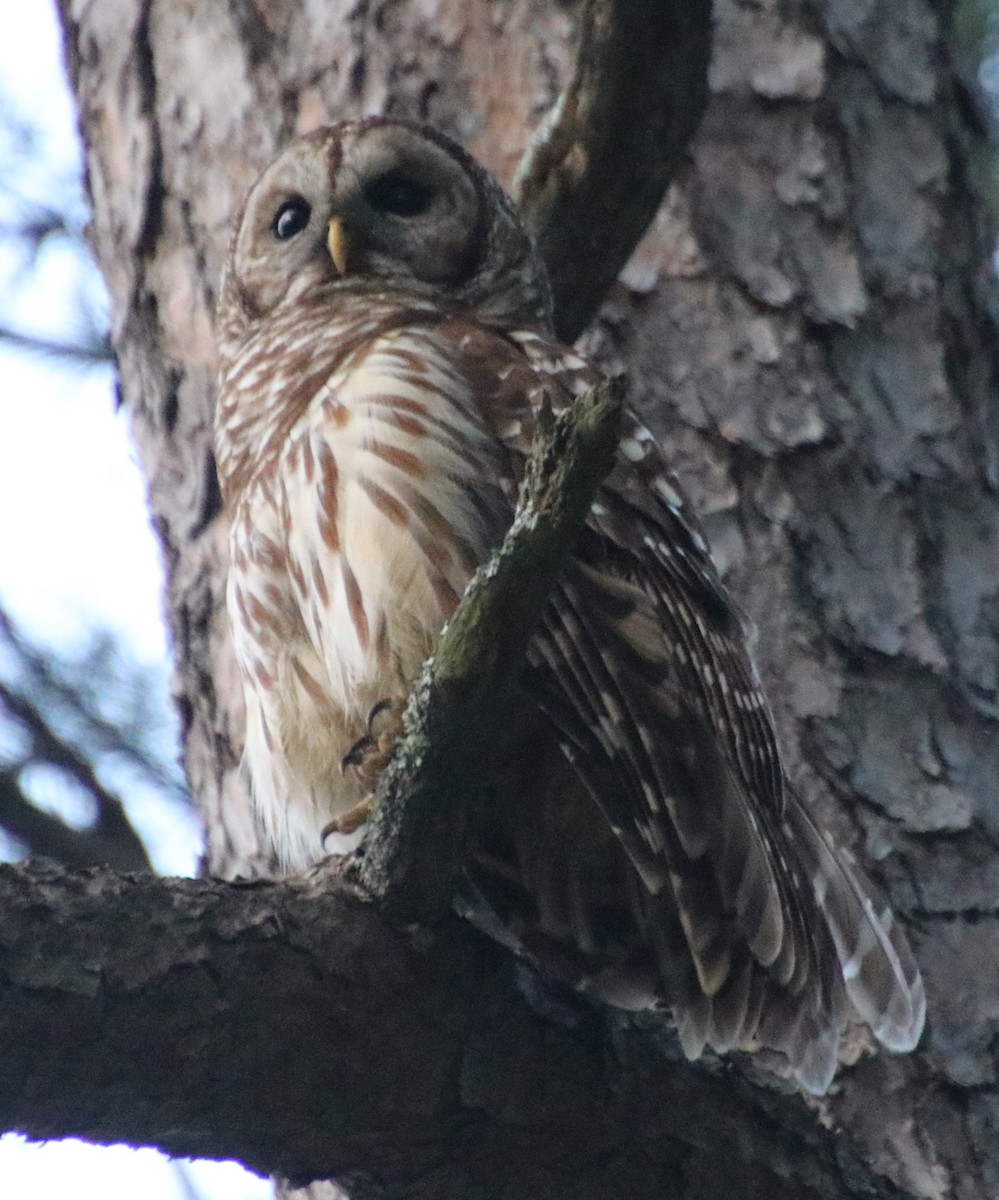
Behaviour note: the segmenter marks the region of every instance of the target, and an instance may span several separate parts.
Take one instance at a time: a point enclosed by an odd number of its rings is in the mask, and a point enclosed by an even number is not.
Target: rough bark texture
[[[653,226],[615,286],[589,343],[607,361],[627,365],[632,396],[672,449],[730,582],[759,627],[759,659],[784,738],[790,775],[838,837],[856,846],[907,921],[927,978],[930,1024],[921,1051],[905,1059],[866,1059],[845,1073],[821,1118],[733,1070],[685,1066],[655,1036],[588,1015],[569,1031],[550,1015],[532,1014],[504,973],[502,953],[449,926],[436,943],[455,996],[418,992],[402,939],[351,921],[318,933],[302,961],[280,937],[269,937],[259,976],[278,991],[281,971],[303,987],[315,1009],[289,983],[280,1020],[301,1029],[305,1054],[351,1054],[329,1012],[336,996],[315,986],[371,954],[371,971],[398,971],[398,1002],[374,1051],[393,1057],[400,1024],[413,1018],[411,997],[425,994],[427,1026],[401,1024],[400,1039],[476,1022],[480,1048],[467,1062],[449,1042],[443,1053],[465,1119],[450,1127],[456,1148],[480,1137],[475,1183],[449,1178],[442,1157],[369,1161],[369,1192],[355,1181],[353,1195],[878,1195],[860,1160],[912,1197],[992,1198],[999,1191],[999,540],[995,332],[986,297],[990,238],[969,171],[977,132],[972,107],[957,81],[946,34],[951,5],[927,0],[717,0],[709,108],[688,160]],[[169,568],[168,605],[188,766],[211,830],[207,865],[217,874],[253,873],[266,867],[236,774],[241,709],[221,609],[224,535],[210,447],[214,350],[211,311],[231,221],[255,173],[287,137],[329,119],[373,110],[427,117],[458,138],[508,182],[530,131],[570,72],[576,11],[538,0],[62,0],[94,204],[93,243],[110,288],[124,392]],[[362,1162],[333,1119],[297,1160],[294,1147],[247,1140],[247,1160],[299,1176]],[[193,1018],[170,1028],[199,1045],[201,1025],[218,1019],[217,976],[172,975],[177,1010]],[[213,1096],[258,1073],[280,1101],[283,1071],[235,1050],[213,1078]],[[75,1024],[74,996],[50,983],[53,1056],[77,1030],[81,1054],[94,1025]],[[89,1129],[107,1137],[83,1105],[73,1123],[32,1121],[33,1133]],[[636,1140],[608,1141],[599,1108]],[[793,1132],[794,1151],[759,1151]],[[23,1101],[43,1067],[36,1064],[22,1089]]]
[[[237,1157],[261,1172],[276,1171],[302,1180],[336,1174],[354,1197],[564,1200],[613,1196],[637,1200],[663,1200],[663,1196],[843,1200],[902,1200],[899,1190],[860,1165],[851,1139],[824,1126],[802,1099],[759,1079],[757,1087],[718,1061],[692,1068],[667,1029],[640,1029],[566,996],[532,1012],[502,950],[455,917],[435,930],[395,931],[342,882],[317,870],[310,881],[231,884],[78,873],[43,867],[0,871],[5,924],[0,940],[0,1035],[5,1067],[0,1083],[0,1118],[42,1137],[74,1133],[101,1141],[154,1142],[174,1154]]]

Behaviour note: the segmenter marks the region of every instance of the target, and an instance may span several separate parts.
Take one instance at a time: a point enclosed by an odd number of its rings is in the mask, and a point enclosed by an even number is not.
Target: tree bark
[[[714,1195],[992,1197],[999,1189],[996,957],[999,953],[999,737],[996,337],[989,306],[991,235],[974,179],[982,131],[950,50],[950,5],[919,0],[859,6],[850,0],[716,0],[708,114],[652,227],[612,288],[586,346],[609,366],[626,365],[633,402],[670,447],[733,589],[759,628],[757,658],[781,728],[790,776],[824,821],[881,879],[913,939],[928,983],[929,1027],[921,1050],[908,1058],[862,1058],[818,1111],[771,1089],[750,1066],[680,1063],[666,1034],[564,1001],[526,1005],[504,953],[449,921],[421,952],[340,894],[305,885],[113,884],[99,876],[95,894],[117,914],[110,892],[162,888],[171,905],[199,896],[203,911],[259,900],[260,927],[243,911],[233,943],[255,982],[226,993],[209,948],[193,976],[185,958],[163,962],[174,996],[167,1054],[219,1027],[219,1006],[249,1020],[258,985],[302,1039],[304,1061],[323,1047],[353,1064],[328,1095],[294,1104],[298,1067],[277,1016],[248,1044],[224,1038],[210,1097],[244,1082],[269,1115],[288,1099],[287,1139],[231,1134],[246,1162],[297,1177],[348,1170],[353,1195]],[[578,10],[532,0],[298,4],[61,0],[71,75],[78,96],[94,210],[92,241],[112,294],[112,336],[169,573],[167,600],[188,773],[210,831],[205,865],[216,876],[267,872],[236,770],[243,714],[221,607],[225,534],[210,448],[214,361],[211,315],[228,236],[247,186],[290,135],[330,120],[374,110],[429,119],[464,143],[508,184],[530,132],[571,73]],[[13,1004],[42,1040],[7,1120],[38,1135],[75,1131],[113,1140],[82,1080],[73,1119],[28,1104],[50,1067],[101,1036],[119,1057],[128,1049],[105,1025],[83,1003],[55,979],[13,981]],[[441,1038],[443,1074],[406,1084],[413,1139],[384,1137],[395,1113],[374,1107],[383,1142],[357,1131],[345,1095],[386,1084],[385,1064],[424,1037]],[[196,1070],[159,1144],[201,1151],[172,1127],[225,1140],[232,1109],[213,1109]],[[39,910],[71,918],[81,884],[26,877]],[[357,1009],[336,1009],[340,975],[376,945]],[[288,904],[315,937],[297,957],[298,934],[265,916]],[[388,1022],[379,1038],[363,1027],[367,1004]],[[123,988],[138,1030],[143,987]],[[88,962],[81,945],[65,943],[68,964]],[[462,1039],[466,1021],[477,1029],[475,1053]],[[161,1137],[136,1121],[131,1138]],[[271,1037],[286,1051],[266,1058]]]
[[[570,996],[550,997],[533,1012],[503,950],[454,916],[434,929],[395,930],[342,880],[321,867],[307,880],[233,884],[27,867],[0,872],[0,899],[6,916],[0,950],[1,1117],[41,1137],[75,1134],[105,1142],[155,1143],[172,1154],[239,1158],[251,1167],[301,1180],[338,1176],[356,1197],[530,1197],[542,1200],[596,1195],[661,1200],[663,1196],[794,1197],[896,1199],[903,1193],[859,1163],[856,1147],[821,1123],[807,1103],[756,1073],[756,1085],[717,1060],[694,1067],[684,1061],[675,1037],[658,1021],[637,1025]]]

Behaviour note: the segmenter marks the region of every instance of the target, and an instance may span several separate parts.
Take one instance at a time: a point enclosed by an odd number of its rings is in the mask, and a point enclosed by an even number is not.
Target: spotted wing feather
[[[800,1079],[814,1091],[825,1091],[835,1067],[839,1035],[851,1009],[891,1048],[909,1048],[919,1036],[924,1016],[921,982],[904,938],[872,904],[870,884],[822,838],[786,781],[770,711],[749,654],[743,619],[722,585],[706,544],[654,437],[627,413],[619,460],[599,492],[574,563],[559,586],[529,654],[529,687],[560,733],[564,751],[606,817],[639,877],[637,919],[658,960],[661,993],[677,1008],[683,1045],[693,1055],[707,1043],[720,1049],[760,1042],[785,1053]],[[595,380],[578,358],[527,334],[514,339],[547,385],[530,393],[535,407],[544,393],[558,409]],[[509,441],[522,455],[528,451],[530,423],[522,419]]]

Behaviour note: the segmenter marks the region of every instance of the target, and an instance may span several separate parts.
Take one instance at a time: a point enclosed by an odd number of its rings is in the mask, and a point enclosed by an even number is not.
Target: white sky
[[[0,1192],[6,1200],[95,1200],[190,1200],[190,1193],[178,1173],[177,1166],[152,1149],[134,1149],[124,1146],[96,1147],[74,1139],[43,1144],[29,1143],[13,1134],[0,1139]],[[204,1200],[263,1200],[271,1195],[270,1185],[234,1164],[198,1161],[185,1164],[184,1170]]]
[[[160,573],[157,551],[147,517],[142,480],[133,458],[124,418],[113,411],[111,372],[106,367],[83,373],[0,347],[0,514],[0,593],[15,617],[32,635],[56,642],[76,641],[97,622],[118,628],[141,660],[166,660],[166,646],[159,601]]]
[[[111,370],[78,371],[0,347],[0,600],[31,636],[56,645],[79,642],[96,623],[117,630],[139,660],[159,664],[165,688],[168,669],[160,606],[160,566],[145,507],[143,483],[134,460],[125,421],[113,411]],[[5,1200],[88,1200],[187,1200],[189,1194],[173,1165],[155,1151],[96,1147],[74,1140],[39,1145],[11,1135],[0,1139],[0,1195]],[[70,164],[78,157],[73,109],[61,72],[58,30],[53,6],[40,0],[0,0],[0,94],[43,123],[45,156]],[[38,322],[50,333],[54,315],[72,329],[76,265],[57,247],[43,252],[38,264],[38,280],[17,313],[4,318],[28,329]],[[166,872],[191,873],[198,840],[193,822],[163,804],[139,800],[132,818],[154,845],[157,866]],[[269,1185],[232,1164],[200,1162],[189,1166],[189,1177],[205,1200],[258,1200],[270,1194]]]

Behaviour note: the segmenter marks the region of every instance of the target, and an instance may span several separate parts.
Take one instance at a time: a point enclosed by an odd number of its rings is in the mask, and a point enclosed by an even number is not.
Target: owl
[[[511,199],[460,147],[430,128],[382,118],[320,129],[288,146],[250,191],[223,278],[218,317],[221,371],[215,453],[231,534],[227,605],[246,701],[245,766],[263,835],[284,871],[354,847],[363,835],[369,778],[343,763],[364,761],[372,724],[398,709],[472,575],[498,545],[511,521],[539,410],[563,410],[601,378],[590,362],[554,340],[546,271]],[[671,1008],[685,1053],[762,1047],[777,1053],[805,1088],[821,1094],[833,1077],[841,1034],[850,1021],[866,1022],[883,1045],[900,1052],[916,1045],[925,1017],[923,986],[904,937],[849,855],[824,836],[790,787],[741,619],[655,436],[627,411],[619,450],[529,649],[516,702],[482,758],[483,787],[472,823],[460,903],[558,978],[621,1008]]]

